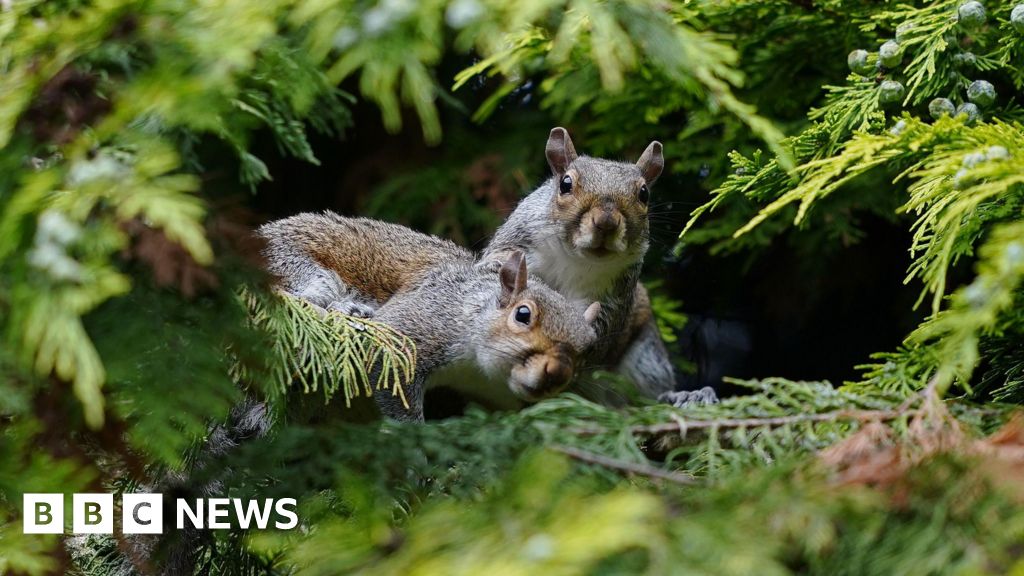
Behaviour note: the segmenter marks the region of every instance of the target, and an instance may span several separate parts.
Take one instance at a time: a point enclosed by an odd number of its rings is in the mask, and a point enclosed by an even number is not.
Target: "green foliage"
[[[166,0],[27,0],[3,4],[0,28],[0,330],[0,573],[108,575],[127,571],[135,560],[117,538],[62,539],[21,534],[19,507],[25,492],[121,491],[155,484],[188,468],[198,445],[242,397],[264,401],[276,418],[274,430],[189,473],[233,498],[299,497],[302,528],[291,533],[220,531],[196,545],[200,574],[454,573],[569,574],[1009,573],[1022,570],[1021,426],[1005,404],[1024,400],[1022,333],[1024,120],[1019,99],[1024,38],[1010,21],[1010,3],[987,3],[988,23],[969,29],[954,19],[960,0],[909,3],[756,1],[484,0],[243,0],[195,3]],[[372,104],[390,133],[416,122],[426,143],[446,146],[430,153],[426,170],[399,162],[359,209],[470,243],[487,235],[513,200],[541,180],[540,144],[551,123],[569,124],[587,154],[633,157],[650,138],[664,141],[671,171],[657,187],[658,203],[714,188],[687,225],[682,241],[721,253],[757,253],[781,240],[810,260],[864,238],[859,216],[876,215],[909,231],[907,282],[920,285],[929,314],[896,351],[878,354],[860,381],[843,387],[775,378],[731,382],[745,393],[709,407],[677,409],[662,404],[608,408],[568,394],[510,414],[478,411],[427,424],[352,423],[365,396],[401,392],[416,361],[411,341],[376,322],[329,314],[262,289],[226,196],[248,198],[276,174],[271,149],[309,164],[327,163],[312,134],[341,139],[376,125],[353,111],[363,100]],[[928,103],[939,97],[962,106],[977,79],[993,83],[995,103],[976,97],[981,117],[930,117]],[[845,57],[853,49],[875,50],[897,36],[901,60],[850,75]],[[655,289],[651,303],[666,341],[686,322],[678,302]],[[952,389],[972,396],[942,400]]]
[[[663,510],[652,496],[623,488],[595,495],[586,483],[568,482],[568,464],[550,455],[526,459],[505,478],[503,484],[467,512],[458,501],[439,501],[426,506],[404,528],[412,537],[394,553],[385,554],[369,552],[384,544],[380,539],[397,537],[374,514],[373,502],[352,502],[351,519],[324,520],[316,534],[296,545],[286,560],[302,574],[329,574],[359,572],[381,574],[475,574],[498,570],[511,574],[574,574],[594,569],[602,559],[658,542],[658,527],[663,521]],[[341,550],[331,544],[344,543]]]
[[[678,332],[682,330],[687,321],[687,317],[682,311],[682,303],[665,296],[658,292],[662,282],[654,281],[646,284],[649,293],[651,308],[656,320],[662,340],[668,344],[671,344],[678,341]]]
[[[1021,528],[1021,510],[1012,491],[981,489],[988,464],[971,456],[918,456],[905,472],[899,461],[872,462],[894,446],[927,451],[934,435],[946,434],[942,411],[924,395],[911,401],[836,391],[826,384],[773,381],[747,384],[766,393],[729,400],[721,406],[680,412],[665,407],[616,411],[573,397],[563,397],[515,414],[487,415],[477,412],[458,419],[413,426],[294,428],[262,445],[244,447],[228,467],[247,461],[254,480],[268,473],[290,489],[304,485],[310,494],[300,514],[317,528],[309,533],[261,533],[250,540],[258,556],[278,558],[277,570],[312,574],[422,572],[478,573],[498,563],[515,574],[543,569],[575,573],[606,570],[658,574],[683,566],[703,573],[836,573],[849,561],[853,574],[929,564],[940,572],[992,562],[1004,567],[1012,562],[1012,548]],[[833,469],[833,457],[801,458],[850,435],[863,438],[836,452],[852,459]],[[963,425],[973,429],[998,416],[968,405],[953,406]],[[873,488],[841,479],[857,464],[861,474],[881,474],[892,487]],[[701,485],[660,480],[661,467],[697,471]],[[298,455],[287,469],[275,469],[274,454]],[[578,462],[570,468],[556,453],[572,446]],[[608,457],[618,470],[585,458]],[[670,456],[673,451],[693,454],[691,462]],[[694,467],[693,463],[716,460],[725,465]],[[401,449],[393,444],[396,436],[411,438]],[[897,552],[895,539],[914,552]],[[624,482],[617,473],[632,474]]]
[[[994,385],[995,374],[1014,374],[1013,364],[989,366],[1007,356],[982,356],[988,342],[1017,331],[1019,223],[1022,187],[1019,143],[1024,133],[1015,96],[997,92],[995,104],[983,108],[981,123],[962,115],[931,120],[924,104],[939,97],[965,103],[971,83],[984,78],[1002,86],[1021,86],[1015,67],[1005,57],[1024,44],[1024,40],[1008,23],[1010,3],[990,7],[988,26],[967,29],[954,18],[959,2],[936,2],[920,7],[906,6],[873,14],[860,26],[880,43],[898,26],[904,27],[899,41],[904,59],[892,69],[881,69],[876,79],[850,75],[845,86],[832,87],[824,105],[807,116],[816,123],[786,142],[801,164],[790,174],[784,174],[776,161],[734,154],[731,158],[735,171],[714,191],[712,200],[696,210],[683,235],[690,242],[712,243],[716,250],[738,250],[765,246],[789,227],[785,222],[854,240],[858,236],[848,233],[850,209],[899,216],[913,233],[906,281],[923,283],[922,300],[930,296],[930,316],[909,336],[899,352],[877,356],[883,363],[867,366],[865,385],[891,390],[918,389],[934,377],[943,389],[954,382],[970,393],[976,366],[986,365],[985,390],[1002,398],[1016,397],[1014,379]],[[877,95],[880,80],[899,79],[906,85],[906,95],[898,106],[882,106]],[[947,285],[956,268],[977,258],[977,277],[957,290]],[[708,214],[728,207],[733,213],[717,222],[706,222]]]
[[[406,402],[401,384],[412,380],[415,363],[415,344],[407,337],[386,325],[333,312],[323,316],[309,303],[287,295],[276,298],[268,298],[245,292],[242,297],[246,302],[254,325],[267,334],[271,342],[271,357],[268,361],[271,381],[281,394],[295,381],[301,382],[304,394],[321,390],[327,402],[341,389],[347,405],[363,392],[368,398],[376,391],[388,390]],[[251,380],[251,375],[240,362],[235,368],[235,379],[244,382]]]
[[[515,90],[518,77],[535,73],[540,66],[552,69],[541,88],[546,94],[542,106],[556,108],[562,117],[571,118],[585,107],[601,107],[602,88],[614,98],[627,82],[654,82],[665,90],[674,90],[701,98],[712,98],[715,104],[735,115],[785,159],[786,151],[776,146],[782,135],[771,123],[756,115],[755,108],[736,99],[732,87],[742,83],[742,76],[733,70],[737,54],[713,34],[697,31],[682,23],[693,15],[680,6],[667,15],[645,3],[577,1],[572,3],[558,30],[552,36],[539,29],[525,29],[509,38],[504,49],[462,72],[456,79],[456,89],[478,74],[503,75],[509,79],[477,112],[475,119],[484,120],[493,110],[499,99]],[[626,73],[635,70],[641,57],[647,65],[627,79]],[[595,65],[580,65],[590,59]]]
[[[445,145],[428,166],[411,169],[401,166],[389,167],[391,174],[387,181],[373,190],[359,210],[367,216],[403,223],[416,229],[450,239],[462,245],[478,247],[478,242],[492,233],[519,199],[541,180],[535,150],[522,144],[521,132],[526,126],[542,136],[550,129],[545,120],[525,113],[513,121],[493,126],[493,136],[482,142],[460,127],[453,127],[446,136]]]
[[[133,448],[149,455],[155,462],[180,468],[183,455],[195,439],[205,434],[209,421],[224,419],[233,404],[240,400],[241,395],[235,382],[228,373],[230,367],[223,351],[225,347],[254,347],[253,336],[240,329],[240,321],[244,319],[244,311],[229,295],[207,296],[184,308],[173,294],[139,287],[129,296],[107,302],[87,318],[87,332],[94,334],[98,352],[106,360],[108,395],[111,413],[120,421],[127,424],[126,439]],[[190,390],[188,394],[167,394],[176,389]],[[204,386],[190,386],[193,381],[203,382]]]

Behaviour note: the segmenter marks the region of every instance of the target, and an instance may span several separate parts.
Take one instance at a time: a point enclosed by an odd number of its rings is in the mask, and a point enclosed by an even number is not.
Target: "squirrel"
[[[643,260],[649,245],[648,211],[652,188],[665,166],[661,142],[651,142],[635,164],[578,155],[566,129],[557,126],[551,131],[544,150],[553,176],[524,198],[494,236],[480,258],[481,266],[495,268],[512,252],[523,252],[531,271],[569,299],[601,302],[601,311],[595,324],[599,339],[584,358],[592,366],[611,366],[635,382],[641,394],[678,406],[718,402],[713,389],[709,387],[696,391],[675,391],[674,370],[653,315],[646,289],[638,282]]]
[[[469,364],[479,369],[489,382],[498,381],[520,400],[532,403],[566,388],[574,374],[577,358],[597,340],[593,324],[600,313],[600,303],[574,304],[529,274],[527,260],[519,251],[509,251],[495,271],[477,266],[474,254],[454,243],[395,224],[364,218],[346,218],[329,211],[319,214],[305,213],[268,223],[257,231],[266,242],[264,254],[269,272],[278,278],[278,285],[285,293],[304,299],[326,312],[331,310],[384,323],[410,338],[417,345],[414,381],[406,384],[407,410],[398,398],[384,394],[374,396],[383,415],[398,420],[423,420],[423,395],[429,375],[440,368],[454,364]]]

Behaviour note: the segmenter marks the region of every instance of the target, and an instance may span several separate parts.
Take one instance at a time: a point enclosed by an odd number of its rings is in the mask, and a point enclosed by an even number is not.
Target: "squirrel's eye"
[[[646,204],[649,200],[649,191],[647,185],[642,185],[638,192],[638,199],[641,203]]]
[[[561,180],[559,185],[561,194],[568,194],[572,191],[573,181],[571,176],[567,174],[563,176]]]
[[[520,323],[525,325],[529,325],[531,318],[531,309],[527,306],[523,305],[518,307],[515,311],[515,320]]]

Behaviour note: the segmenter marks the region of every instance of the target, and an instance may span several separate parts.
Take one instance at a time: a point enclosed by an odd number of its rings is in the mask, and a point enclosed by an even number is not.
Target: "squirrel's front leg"
[[[335,311],[346,315],[365,319],[369,319],[373,317],[375,312],[375,307],[367,303],[355,300],[335,300],[328,304],[326,308],[329,311]]]
[[[402,398],[389,390],[375,390],[374,398],[383,417],[401,422],[424,422],[423,402],[425,387],[425,377],[421,375],[418,369],[411,381],[402,383],[404,396],[408,403],[408,407],[402,402]]]
[[[719,401],[714,389],[709,386],[706,386],[698,390],[686,391],[687,390],[668,392],[658,396],[658,401],[664,403],[670,404],[678,408],[684,408],[704,406],[718,403]]]
[[[664,393],[673,391],[675,387],[674,369],[667,350],[663,342],[653,314],[628,343],[626,350],[618,365],[618,372],[628,377],[637,384],[640,392],[649,397],[654,398]]]
[[[674,391],[675,383],[674,372],[669,355],[662,340],[653,315],[631,341],[624,356],[620,362],[618,371],[630,377],[637,385],[641,392],[662,402],[681,408],[707,405],[719,403],[714,388],[708,387],[693,391]]]
[[[298,287],[293,287],[289,294],[311,303],[320,310],[340,312],[345,315],[368,319],[372,318],[376,309],[376,303],[371,301],[357,290],[345,283],[336,272],[319,266],[315,264],[307,275],[306,282]]]

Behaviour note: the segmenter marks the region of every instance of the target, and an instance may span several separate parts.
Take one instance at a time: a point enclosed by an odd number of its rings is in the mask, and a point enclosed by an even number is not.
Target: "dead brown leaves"
[[[182,246],[168,238],[161,229],[148,226],[141,219],[132,219],[121,224],[122,229],[130,238],[129,246],[122,252],[122,258],[142,263],[150,269],[154,283],[159,287],[175,289],[188,299],[199,295],[217,290],[222,285],[214,267],[199,265]],[[237,205],[232,204],[219,207],[206,224],[207,236],[221,260],[232,258],[253,269],[265,269],[261,255],[264,242],[252,232],[258,220],[251,212]]]
[[[97,74],[87,72],[68,66],[60,71],[44,84],[39,93],[23,116],[21,122],[33,135],[38,141],[56,144],[66,144],[75,138],[85,126],[92,125],[101,117],[107,114],[111,108],[111,102],[100,94],[99,88],[100,78]]]
[[[507,173],[504,157],[499,154],[486,154],[476,159],[465,171],[463,177],[470,189],[473,198],[495,211],[515,203],[518,197],[518,187],[504,175]]]
[[[219,279],[211,270],[197,263],[181,245],[169,239],[161,229],[149,227],[138,219],[133,219],[122,224],[122,228],[131,238],[131,243],[123,252],[123,257],[143,263],[151,270],[154,283],[161,288],[171,287],[176,289],[188,298],[193,298],[199,293],[219,288]]]
[[[1011,487],[1016,496],[1024,500],[1024,413],[1015,414],[998,432],[983,438],[971,438],[938,395],[929,389],[923,393],[917,408],[906,409],[906,429],[899,434],[894,427],[878,421],[867,422],[853,435],[819,453],[819,460],[831,474],[833,481],[841,485],[865,485],[889,490],[895,501],[905,501],[908,476],[923,465],[937,458],[950,457],[969,462],[969,469],[985,481]]]

